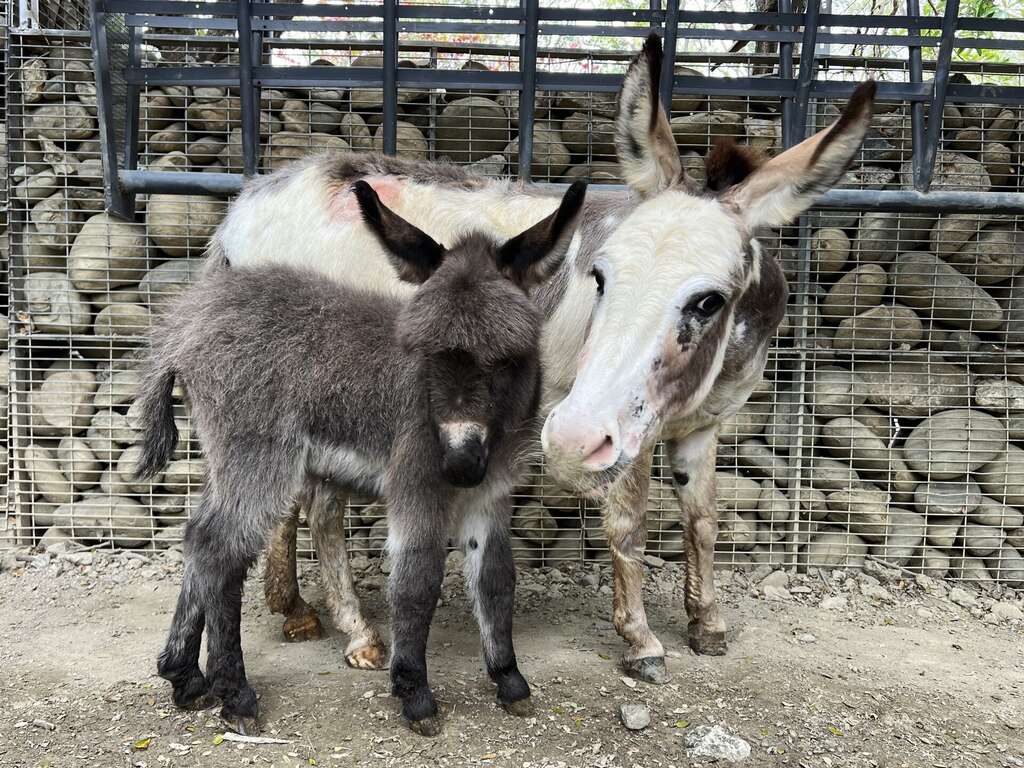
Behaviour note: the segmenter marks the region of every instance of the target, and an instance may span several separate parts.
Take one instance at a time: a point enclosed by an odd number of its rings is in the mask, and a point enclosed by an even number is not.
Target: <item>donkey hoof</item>
[[[323,635],[322,625],[316,612],[311,609],[308,613],[288,617],[283,624],[283,632],[286,642],[303,642],[322,639]]]
[[[727,644],[724,631],[702,631],[696,628],[691,627],[688,635],[689,645],[693,652],[700,655],[719,656],[725,655],[727,650]]]
[[[346,649],[345,660],[350,667],[366,670],[382,670],[387,668],[387,651],[382,642],[376,641],[356,648],[352,650]]]
[[[436,716],[429,716],[418,720],[412,720],[408,721],[410,729],[414,732],[422,736],[429,737],[435,737],[439,735],[442,729],[442,722],[440,717]]]
[[[501,706],[509,713],[517,717],[532,717],[535,713],[535,707],[531,696],[511,702],[501,702]]]
[[[219,697],[210,692],[205,692],[200,695],[189,702],[181,708],[191,711],[201,711],[209,709],[217,705],[220,701]]]
[[[628,676],[651,684],[660,685],[667,683],[670,679],[664,657],[656,656],[623,661],[623,667]]]
[[[258,736],[260,732],[257,717],[230,714],[222,711],[221,715],[221,719],[229,729],[242,736]]]

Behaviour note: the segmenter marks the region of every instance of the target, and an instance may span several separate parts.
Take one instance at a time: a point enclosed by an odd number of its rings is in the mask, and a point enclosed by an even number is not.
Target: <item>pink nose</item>
[[[561,415],[557,409],[549,415],[542,434],[542,446],[546,453],[557,454],[561,459],[571,461],[588,471],[601,471],[614,465],[618,458],[620,451],[612,432],[586,418],[575,418]]]

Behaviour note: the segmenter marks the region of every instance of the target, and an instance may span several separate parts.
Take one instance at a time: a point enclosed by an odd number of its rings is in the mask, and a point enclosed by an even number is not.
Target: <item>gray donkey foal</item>
[[[501,245],[486,235],[469,234],[447,250],[384,206],[368,182],[353,185],[360,211],[402,278],[421,285],[407,302],[347,287],[289,266],[214,269],[181,297],[152,337],[151,357],[140,394],[145,427],[139,477],[149,476],[167,463],[177,441],[171,394],[177,379],[185,387],[208,464],[208,477],[198,511],[188,523],[185,540],[185,575],[167,644],[159,658],[159,674],[172,683],[175,705],[192,708],[221,700],[223,718],[242,734],[257,730],[257,700],[245,674],[239,635],[243,580],[270,533],[297,500],[308,499],[324,481],[388,499],[393,568],[389,585],[393,641],[391,687],[414,730],[431,736],[439,731],[438,708],[426,678],[426,641],[441,585],[448,538],[454,531],[466,549],[466,572],[482,639],[485,662],[501,705],[516,715],[531,713],[529,686],[517,668],[511,635],[515,574],[509,539],[510,495],[521,468],[520,459],[534,439],[540,384],[538,349],[541,315],[527,293],[557,271],[571,241],[586,185],[572,185],[554,214]],[[204,624],[209,642],[206,675],[200,671],[198,660]]]

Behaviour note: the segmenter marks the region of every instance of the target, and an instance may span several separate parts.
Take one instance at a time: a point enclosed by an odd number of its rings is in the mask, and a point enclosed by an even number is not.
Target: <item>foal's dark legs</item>
[[[498,701],[509,712],[520,717],[534,714],[529,687],[518,668],[513,645],[512,633],[516,572],[508,533],[509,499],[501,499],[492,510],[469,515],[462,527],[462,540],[466,555],[465,575],[474,603],[474,611],[479,625],[485,662],[489,676],[496,683]]]
[[[159,674],[173,684],[175,705],[182,707],[207,706],[215,697],[222,701],[221,715],[232,728],[243,734],[257,733],[258,706],[255,693],[247,682],[242,655],[240,633],[242,588],[247,571],[256,556],[247,554],[240,540],[231,542],[214,530],[223,521],[207,509],[201,508],[196,518],[188,527],[185,546],[186,560],[185,578],[167,643],[158,661]],[[206,677],[199,671],[198,658],[204,622],[207,630],[208,652]],[[204,497],[203,507],[210,504]]]
[[[400,541],[395,538],[393,526],[389,543],[393,564],[389,585],[393,646],[391,664],[392,694],[401,699],[403,715],[415,732],[428,736],[437,735],[440,731],[437,703],[427,683],[426,648],[431,621],[441,592],[446,551],[444,537],[436,532],[407,532]]]
[[[158,671],[160,676],[172,683],[174,704],[182,709],[202,709],[213,704],[212,696],[208,695],[209,685],[198,664],[201,643],[204,626],[204,611],[202,597],[197,592],[197,578],[195,569],[190,563],[185,569],[183,582],[167,642],[158,659]]]

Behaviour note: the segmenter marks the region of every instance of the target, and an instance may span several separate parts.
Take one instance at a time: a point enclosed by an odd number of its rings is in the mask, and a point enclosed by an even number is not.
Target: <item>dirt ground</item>
[[[226,741],[216,711],[180,712],[171,705],[169,686],[155,675],[155,658],[169,624],[180,578],[180,554],[96,553],[8,555],[0,586],[0,766],[515,766],[519,768],[690,766],[710,761],[688,756],[685,736],[698,726],[717,724],[750,744],[749,766],[949,766],[1024,766],[1024,622],[1017,618],[1022,598],[1007,591],[957,590],[881,568],[872,576],[827,572],[786,576],[722,571],[718,585],[732,640],[727,657],[697,657],[686,648],[680,569],[655,563],[646,582],[651,623],[668,649],[672,681],[661,688],[625,680],[615,666],[622,646],[610,623],[609,571],[595,566],[523,572],[518,591],[516,637],[520,665],[533,687],[537,717],[519,721],[498,708],[480,661],[477,633],[453,562],[430,641],[430,674],[447,720],[441,737],[425,740],[404,728],[384,672],[359,672],[343,665],[344,637],[333,631],[323,641],[294,645],[281,642],[280,619],[267,613],[255,576],[246,597],[243,634],[249,678],[261,696],[263,734],[288,743],[256,745]],[[360,583],[370,614],[383,619],[383,577],[376,563],[366,563]],[[619,706],[632,701],[649,707],[652,723],[642,731],[628,731],[619,720]],[[323,605],[314,567],[307,564],[303,577],[307,597]]]

